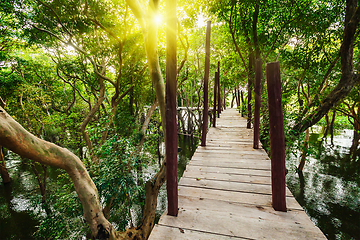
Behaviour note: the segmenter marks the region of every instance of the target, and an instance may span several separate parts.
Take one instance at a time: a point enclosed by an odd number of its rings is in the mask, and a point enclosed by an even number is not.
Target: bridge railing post
[[[255,84],[254,88],[255,100],[254,119],[254,137],[253,148],[258,150],[259,146],[259,135],[260,121],[260,117],[261,97],[261,89],[262,69],[262,61],[261,59],[257,59],[256,63],[255,76]]]
[[[216,127],[216,117],[217,113],[216,115],[217,107],[217,95],[218,85],[219,73],[217,72],[215,72],[214,87],[214,96],[213,113],[213,127]]]
[[[252,83],[253,71],[254,71],[253,68],[254,57],[251,53],[249,56],[249,67],[248,84],[248,95],[247,99],[248,99],[247,105],[248,103],[247,110],[247,128],[250,129],[251,129],[252,115],[252,106],[251,106],[253,82]]]
[[[217,88],[218,96],[217,95],[218,106],[217,117],[220,118],[221,108],[222,108],[221,99],[221,93],[220,78],[220,61],[218,61],[218,70],[217,70],[219,78],[218,76],[218,85],[217,83],[218,90]]]
[[[274,62],[272,63],[268,63],[266,67],[266,72],[268,96],[269,118],[270,130],[271,164],[272,193],[272,200],[273,208],[277,211],[287,211],[286,206],[286,196],[285,173],[285,147],[284,126],[282,104],[281,79],[280,78],[280,62]]]
[[[205,57],[205,63],[204,84],[204,96],[203,117],[202,135],[201,142],[201,146],[206,146],[206,138],[208,123],[208,81],[209,77],[210,61],[210,41],[211,25],[211,21],[208,21],[207,24],[206,34]]]
[[[178,165],[177,156],[178,151],[177,130],[177,124],[176,120],[177,112],[176,100],[177,88],[177,60],[176,56],[177,42],[176,29],[177,29],[176,6],[176,1],[167,1],[166,4],[167,11],[170,15],[167,20],[166,38],[167,42],[166,53],[166,125],[166,135],[165,139],[166,143],[166,169],[168,208],[168,215],[174,216],[178,216],[178,194],[177,169]]]

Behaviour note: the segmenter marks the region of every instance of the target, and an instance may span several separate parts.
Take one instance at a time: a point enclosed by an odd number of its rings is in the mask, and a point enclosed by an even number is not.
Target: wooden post
[[[253,68],[253,63],[254,59],[253,54],[250,54],[249,57],[249,67],[248,84],[248,109],[247,124],[247,128],[249,129],[251,128],[252,112],[251,100],[252,98],[252,86]]]
[[[261,59],[257,59],[256,63],[255,82],[254,90],[255,98],[254,120],[254,137],[253,148],[258,150],[259,146],[259,137],[260,117],[261,97],[261,89],[262,69],[262,61]]]
[[[211,21],[207,22],[206,36],[205,57],[205,64],[204,85],[204,96],[203,117],[202,135],[201,142],[201,146],[206,146],[207,124],[208,126],[208,81],[209,77],[210,59],[210,41],[211,25]]]
[[[215,73],[214,86],[214,97],[213,114],[213,127],[216,127],[216,114],[217,106],[216,101],[217,103],[217,91],[218,87],[217,84],[218,86],[219,73],[217,72]]]
[[[224,110],[226,110],[226,89],[224,85],[224,93],[223,98]]]
[[[239,92],[238,93],[240,96],[241,107],[239,108],[242,109],[238,111],[240,112],[241,110],[241,116],[244,117],[244,114],[243,107],[245,103],[242,89],[241,91],[239,90],[238,89]]]
[[[240,114],[240,100],[239,91],[238,87],[239,89],[238,85],[235,89],[235,93],[236,99],[237,107],[239,111]]]
[[[286,206],[286,200],[285,169],[285,147],[284,126],[282,106],[281,79],[280,81],[280,62],[275,62],[273,63],[268,63],[266,67],[267,86],[268,94],[269,119],[270,129],[271,160],[271,168],[272,190],[272,200],[273,208],[277,211],[287,211]]]
[[[167,188],[168,210],[168,215],[177,216],[178,212],[178,193],[177,170],[178,161],[177,160],[178,147],[177,136],[177,124],[176,120],[177,112],[176,103],[177,97],[177,60],[176,56],[177,44],[177,37],[176,33],[177,29],[176,6],[176,0],[167,0],[166,5],[166,10],[168,15],[167,19],[166,38],[167,42],[166,49],[166,139],[166,170]]]
[[[220,61],[218,61],[218,76],[219,74],[218,82],[218,86],[217,84],[218,88],[218,111],[217,115],[218,113],[218,118],[220,118],[221,108],[221,93],[220,78]]]

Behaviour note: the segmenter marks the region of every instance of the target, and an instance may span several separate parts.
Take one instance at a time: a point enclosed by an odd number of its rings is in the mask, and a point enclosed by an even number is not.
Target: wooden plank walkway
[[[154,228],[149,238],[153,240],[172,239],[264,239],[326,239],[323,233],[314,225],[287,188],[287,204],[288,212],[278,212],[273,210],[271,203],[271,183],[270,160],[263,149],[254,150],[252,146],[253,136],[253,129],[246,129],[246,120],[239,115],[235,109],[228,109],[221,114],[221,118],[217,120],[217,127],[209,130],[207,137],[207,147],[198,147],[195,153],[179,183],[179,212],[178,217],[168,216],[166,211],[161,217],[160,221]]]

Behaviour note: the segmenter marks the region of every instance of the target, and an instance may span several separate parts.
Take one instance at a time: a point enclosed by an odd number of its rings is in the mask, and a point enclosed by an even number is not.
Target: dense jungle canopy
[[[39,238],[76,238],[87,235],[102,239],[147,239],[154,225],[158,193],[165,180],[165,159],[160,159],[158,164],[156,144],[164,138],[166,46],[166,17],[173,13],[166,12],[167,1],[151,0],[2,0],[0,4],[0,166],[3,183],[10,181],[3,152],[10,150],[31,163],[41,190],[39,205],[46,213],[37,233]],[[356,149],[360,139],[360,91],[359,80],[360,62],[359,39],[360,3],[356,0],[254,0],[219,0],[199,1],[177,0],[177,9],[177,94],[178,106],[200,109],[203,105],[203,93],[206,21],[212,20],[209,95],[212,106],[214,77],[219,61],[222,96],[225,104],[233,105],[233,96],[242,101],[242,110],[251,120],[253,100],[254,71],[256,59],[262,59],[264,72],[266,63],[280,61],[286,137],[288,147],[298,139],[302,142],[307,129],[325,118],[329,130],[337,116],[346,116],[353,127]],[[58,167],[64,170],[58,181],[62,191],[52,192],[46,189],[46,165]],[[269,141],[266,86],[263,78],[262,85],[261,136],[263,142]],[[200,136],[201,113],[192,131],[186,134]],[[133,220],[130,210],[134,205],[142,209],[142,216]]]

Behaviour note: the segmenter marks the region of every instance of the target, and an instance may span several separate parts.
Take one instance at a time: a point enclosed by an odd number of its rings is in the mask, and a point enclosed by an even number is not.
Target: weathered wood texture
[[[213,109],[213,127],[216,127],[216,122],[217,112],[216,114],[217,108],[217,94],[218,88],[219,76],[219,72],[215,72],[214,87],[214,92]]]
[[[280,62],[275,62],[273,63],[268,63],[266,66],[266,73],[268,96],[269,119],[270,133],[271,156],[272,186],[272,201],[274,209],[278,211],[286,211],[286,200],[285,193],[286,189],[285,176],[285,146],[284,125],[282,105],[282,95],[280,73]]]
[[[206,36],[206,42],[205,46],[206,50],[205,59],[205,63],[204,84],[204,101],[203,106],[204,104],[203,115],[202,137],[201,139],[201,146],[206,146],[206,138],[208,126],[208,83],[209,79],[210,59],[210,45],[211,25],[211,21],[207,21]]]
[[[166,37],[167,43],[166,54],[166,140],[166,176],[168,204],[168,214],[172,216],[177,216],[178,212],[178,192],[177,190],[178,186],[177,167],[178,163],[177,156],[178,151],[177,132],[177,122],[176,118],[177,114],[177,103],[176,105],[177,97],[177,60],[176,53],[177,39],[176,30],[177,26],[176,9],[176,0],[168,0],[166,3],[166,8],[168,15],[167,20]]]
[[[178,217],[171,217],[165,212],[151,234],[149,239],[153,240],[164,239],[285,239],[326,239],[322,232],[313,224],[302,208],[296,201],[288,189],[286,190],[287,212],[276,211],[272,208],[271,185],[271,162],[264,150],[252,148],[253,138],[253,129],[246,129],[247,121],[234,109],[228,109],[222,113],[216,128],[210,128],[207,139],[207,146],[198,148],[179,183],[179,212]]]
[[[262,69],[262,61],[260,58],[256,60],[256,66],[254,90],[255,105],[254,114],[254,139],[253,148],[258,150],[259,146],[259,140],[260,122],[260,118],[261,98],[261,89]]]

